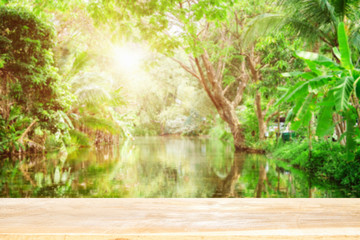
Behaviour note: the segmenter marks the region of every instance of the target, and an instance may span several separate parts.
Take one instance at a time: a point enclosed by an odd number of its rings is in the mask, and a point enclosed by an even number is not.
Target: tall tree
[[[100,14],[111,17],[100,17],[100,19],[116,19],[124,21],[138,19],[130,24],[138,28],[142,37],[148,40],[153,47],[175,60],[186,71],[198,80],[222,119],[228,124],[234,139],[234,145],[237,150],[250,150],[246,147],[243,128],[238,118],[237,107],[241,104],[246,87],[250,79],[248,69],[249,56],[240,56],[240,32],[246,22],[246,15],[238,6],[234,5],[234,1],[219,1],[201,0],[199,1],[154,1],[142,2],[138,1],[129,3],[106,1],[99,1],[90,7],[93,11],[93,15],[99,19]],[[188,55],[188,62],[178,60],[172,55],[173,49],[181,47]],[[227,71],[231,64],[233,71]]]
[[[280,97],[277,87],[283,87],[294,83],[294,79],[286,79],[280,76],[282,72],[293,71],[303,68],[303,61],[294,57],[295,49],[298,49],[302,43],[300,40],[286,37],[285,33],[277,33],[266,37],[260,38],[256,41],[252,55],[254,60],[249,64],[251,70],[252,81],[249,90],[254,99],[254,110],[258,121],[259,139],[264,140],[268,124],[274,117],[279,115],[280,113],[279,109],[271,109],[277,97]]]

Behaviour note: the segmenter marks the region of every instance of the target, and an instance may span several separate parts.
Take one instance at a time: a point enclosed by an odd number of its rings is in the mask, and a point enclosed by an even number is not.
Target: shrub
[[[325,141],[313,142],[313,149],[311,152],[311,157],[309,157],[309,151],[308,142],[304,141],[300,142],[295,140],[294,142],[285,144],[272,153],[273,157],[287,161],[292,165],[303,169],[323,181],[333,181],[347,188],[352,188],[360,191],[360,152],[358,151],[354,160],[346,160],[346,149],[338,143]]]

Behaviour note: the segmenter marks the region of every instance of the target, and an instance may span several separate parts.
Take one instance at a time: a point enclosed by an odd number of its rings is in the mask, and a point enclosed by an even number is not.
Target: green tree
[[[234,139],[234,145],[237,150],[250,150],[245,144],[243,126],[239,121],[236,110],[242,102],[244,93],[250,78],[247,65],[249,56],[238,56],[241,44],[240,37],[240,31],[247,20],[248,15],[241,11],[242,5],[235,5],[233,1],[216,1],[202,0],[197,2],[167,1],[158,1],[140,2],[136,1],[131,3],[106,1],[98,1],[90,6],[96,19],[108,19],[104,22],[109,22],[109,18],[118,20],[115,25],[121,20],[122,24],[127,21],[132,20],[129,26],[133,26],[140,30],[139,35],[148,41],[153,48],[164,53],[180,64],[180,66],[198,80],[222,119],[228,124]],[[181,47],[188,55],[188,62],[181,61],[172,56],[173,50]],[[231,72],[227,69],[231,63],[234,67]],[[115,6],[118,11],[114,11]]]
[[[254,43],[248,64],[251,70],[250,73],[252,80],[248,87],[247,102],[251,103],[254,110],[258,124],[258,129],[254,129],[259,133],[259,140],[265,140],[265,131],[266,131],[269,123],[274,117],[280,114],[280,109],[273,109],[273,105],[277,97],[280,97],[279,87],[283,87],[294,83],[294,79],[285,79],[281,77],[281,72],[296,70],[303,67],[302,64],[303,61],[294,57],[295,50],[301,46],[302,42],[299,40],[285,37],[285,33],[276,33],[268,36],[260,38]]]
[[[14,116],[10,120],[10,112],[15,109],[20,109],[16,114],[26,116],[30,121],[28,126],[24,124],[20,124],[16,130],[20,131],[15,140],[23,142],[25,135],[31,136],[26,138],[29,142],[35,133],[31,129],[37,121],[41,128],[53,133],[63,130],[59,125],[59,120],[61,113],[67,109],[71,100],[71,95],[68,91],[67,86],[60,83],[60,77],[57,73],[57,69],[53,65],[53,56],[52,49],[54,45],[55,37],[52,26],[45,23],[28,10],[20,8],[4,7],[0,7],[0,17],[2,20],[0,24],[0,55],[3,67],[0,70],[1,79],[0,94],[0,117],[8,124],[5,128],[10,129],[14,127],[13,123],[19,118]],[[5,141],[2,138],[0,142]]]

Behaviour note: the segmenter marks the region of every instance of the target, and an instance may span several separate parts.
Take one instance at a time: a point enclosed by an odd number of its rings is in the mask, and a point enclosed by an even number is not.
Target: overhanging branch
[[[179,64],[182,68],[193,76],[200,80],[201,80],[199,75],[190,68],[180,61],[175,58],[171,57],[171,59]]]

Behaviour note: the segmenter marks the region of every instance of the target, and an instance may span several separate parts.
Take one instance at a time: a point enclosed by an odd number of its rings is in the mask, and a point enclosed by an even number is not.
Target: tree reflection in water
[[[215,192],[213,196],[214,197],[225,197],[223,198],[232,197],[239,197],[237,191],[235,191],[235,185],[237,184],[239,177],[242,172],[246,158],[246,154],[244,153],[234,153],[234,158],[233,163],[229,172],[225,179],[219,179]]]
[[[104,146],[93,149],[78,149],[67,154],[63,153],[54,153],[43,156],[30,156],[24,159],[5,159],[0,162],[0,197],[253,197],[343,197],[350,193],[346,190],[340,190],[331,185],[325,185],[316,181],[297,169],[284,169],[279,162],[268,159],[263,155],[255,155],[240,153],[234,153],[231,145],[217,140],[198,138],[164,137],[155,137],[151,138],[139,138],[134,141],[126,141],[117,146]]]

